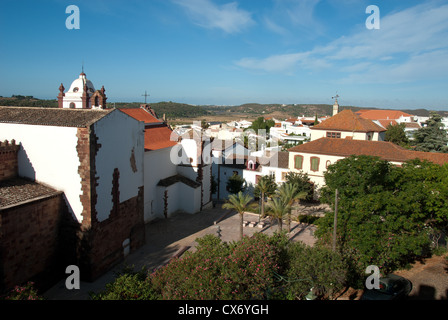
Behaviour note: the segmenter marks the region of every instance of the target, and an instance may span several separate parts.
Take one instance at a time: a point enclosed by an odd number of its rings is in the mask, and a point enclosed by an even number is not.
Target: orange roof
[[[414,159],[428,160],[429,161],[440,165],[448,163],[448,154],[443,153],[423,152],[407,150],[390,142],[378,141],[356,140],[340,139],[323,138],[294,147],[288,150],[290,152],[306,153],[328,155],[347,157],[353,155],[366,155],[379,157],[385,160],[393,162],[403,162]]]
[[[406,117],[411,117],[413,116],[409,114],[398,110],[361,110],[357,112],[356,113],[365,119],[376,120],[395,120],[400,118],[401,116]]]
[[[127,109],[119,109],[123,112],[127,114],[137,120],[145,122],[145,132],[144,136],[145,142],[145,150],[150,151],[157,150],[174,146],[177,144],[177,135],[172,136],[175,141],[171,141],[171,135],[173,131],[163,122],[159,120],[155,117],[149,112],[143,108],[129,108]]]
[[[145,124],[150,123],[163,123],[152,115],[146,110],[142,108],[124,108],[119,110],[121,111],[136,119],[137,120],[145,122]]]
[[[386,131],[386,130],[372,121],[367,119],[362,118],[351,110],[350,109],[346,109],[332,117],[311,128],[311,129],[316,130],[334,130],[339,131],[362,132],[382,132]]]
[[[387,129],[388,126],[391,125],[395,125],[399,124],[395,121],[397,120],[377,120],[380,124],[382,126]]]
[[[152,151],[175,146],[177,143],[177,135],[173,134],[173,138],[176,141],[171,141],[171,136],[173,132],[168,126],[164,125],[158,126],[153,126],[145,128],[145,151]]]

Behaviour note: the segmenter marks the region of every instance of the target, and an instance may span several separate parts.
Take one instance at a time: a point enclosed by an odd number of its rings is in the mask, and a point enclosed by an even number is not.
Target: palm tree
[[[240,216],[240,239],[243,239],[243,217],[244,213],[248,208],[249,203],[252,201],[252,197],[248,194],[243,194],[241,191],[237,194],[235,194],[229,195],[227,202],[223,204],[222,208],[227,209],[234,210],[238,212]]]
[[[283,198],[278,196],[279,197],[275,197],[267,203],[268,210],[267,211],[269,216],[270,216],[275,219],[277,219],[279,231],[283,230],[282,229],[283,222],[283,218],[287,215],[290,210],[290,206],[286,203],[285,203]]]
[[[274,194],[277,187],[273,175],[268,175],[270,176],[263,176],[258,182],[255,188],[254,192],[257,196],[259,193],[261,200],[261,210],[259,216],[259,220],[260,222],[260,218],[264,216],[265,208],[265,199],[266,195],[268,197]]]
[[[278,195],[283,199],[284,203],[288,205],[289,207],[289,211],[287,215],[288,219],[288,234],[291,230],[291,215],[292,205],[293,205],[295,201],[299,200],[304,199],[307,197],[307,192],[299,192],[299,189],[297,185],[292,183],[286,182],[278,189]]]

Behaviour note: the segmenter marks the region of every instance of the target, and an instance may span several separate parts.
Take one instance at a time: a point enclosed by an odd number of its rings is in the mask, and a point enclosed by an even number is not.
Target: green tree
[[[313,288],[313,292],[319,296],[325,296],[332,299],[332,295],[344,288],[347,278],[347,266],[343,258],[340,254],[322,246],[317,246],[311,247],[299,242],[293,242],[288,249],[288,256],[290,259],[285,279],[287,295],[288,299],[304,299],[304,296],[309,293],[311,288]]]
[[[289,183],[296,185],[299,193],[303,193],[302,192],[306,193],[306,197],[303,199],[310,202],[313,198],[313,191],[314,193],[313,185],[310,180],[307,174],[306,173],[298,172],[288,172],[286,175],[286,182]]]
[[[386,135],[385,136],[385,140],[391,142],[400,146],[406,146],[409,142],[409,140],[405,132],[405,127],[406,127],[405,123],[401,123],[399,124],[394,124],[396,125],[389,124],[387,127]]]
[[[286,203],[284,199],[278,196],[273,198],[267,203],[267,214],[273,218],[277,220],[278,226],[279,231],[282,231],[283,219],[287,216],[290,211],[290,206]]]
[[[228,178],[226,186],[228,192],[230,192],[232,194],[236,194],[241,191],[244,191],[246,188],[246,183],[245,179],[241,176],[237,174],[235,174]]]
[[[275,182],[275,177],[272,175],[268,175],[261,177],[257,184],[256,185],[254,191],[254,195],[261,198],[261,210],[259,216],[259,218],[264,217],[265,211],[265,205],[266,197],[269,197],[274,194],[277,188],[277,186]]]
[[[253,121],[251,126],[247,129],[251,129],[255,131],[255,133],[258,133],[260,129],[261,130],[266,130],[266,133],[269,133],[271,128],[275,126],[275,121],[271,120],[265,120],[264,117],[259,117],[254,121]]]
[[[421,166],[427,167],[422,162],[411,162],[405,165],[405,169],[394,166],[387,162],[376,157],[362,156],[353,156],[341,160],[330,166],[325,174],[326,185],[323,189],[323,201],[333,205],[333,210],[317,221],[319,227],[316,234],[320,242],[330,244],[333,232],[334,210],[334,198],[335,190],[339,190],[337,234],[337,247],[352,262],[351,269],[361,271],[369,265],[378,265],[385,274],[404,266],[420,255],[429,244],[427,231],[428,213],[442,207],[446,200],[434,206],[435,197],[430,194],[436,190],[428,186],[436,182],[424,176],[434,174],[429,167],[423,170]],[[438,202],[443,200],[437,197]],[[437,168],[431,166],[433,171]]]
[[[278,190],[278,194],[280,198],[282,198],[284,203],[288,204],[289,210],[287,215],[288,227],[288,234],[291,230],[291,213],[292,207],[295,202],[306,198],[308,194],[306,191],[299,192],[299,186],[290,182],[286,182],[282,184]]]
[[[248,206],[253,199],[252,198],[249,194],[245,194],[241,191],[236,194],[229,195],[227,202],[223,204],[223,208],[237,211],[240,216],[240,239],[244,238],[243,237],[243,228],[244,212],[248,210]]]
[[[433,152],[441,152],[448,153],[448,140],[447,133],[442,122],[442,117],[438,114],[433,112],[427,122],[427,126],[421,128],[416,132],[414,136],[415,146],[416,150],[420,151]]]

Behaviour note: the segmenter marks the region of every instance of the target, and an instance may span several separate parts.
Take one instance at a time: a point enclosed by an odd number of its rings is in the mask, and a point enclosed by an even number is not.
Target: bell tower
[[[331,98],[336,100],[335,101],[333,107],[333,116],[334,116],[339,113],[339,109],[338,98],[340,97],[337,93],[336,96],[335,96]]]

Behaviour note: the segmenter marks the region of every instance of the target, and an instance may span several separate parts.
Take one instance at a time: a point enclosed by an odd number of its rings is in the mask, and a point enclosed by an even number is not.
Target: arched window
[[[70,103],[69,107],[73,109],[77,107],[76,106],[75,103],[71,102],[73,103]]]
[[[95,102],[94,103],[96,104],[94,104],[97,108],[99,105],[99,100],[98,96],[95,96]]]

